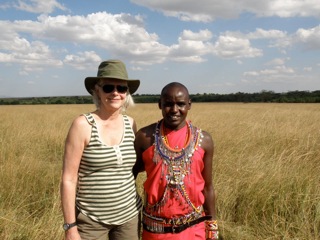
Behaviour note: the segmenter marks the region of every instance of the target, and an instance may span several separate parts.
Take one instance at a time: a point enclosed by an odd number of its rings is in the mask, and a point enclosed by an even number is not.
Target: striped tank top
[[[124,126],[124,133],[120,145],[109,146],[103,143],[100,139],[96,123],[91,113],[83,114],[92,127],[90,142],[84,149],[80,164],[78,175],[78,184],[76,202],[77,208],[85,215],[95,221],[107,224],[118,225],[125,223],[135,217],[139,212],[142,206],[142,201],[136,190],[135,181],[132,172],[132,168],[136,160],[136,154],[134,148],[134,142],[135,136],[129,120],[127,116],[123,114]]]

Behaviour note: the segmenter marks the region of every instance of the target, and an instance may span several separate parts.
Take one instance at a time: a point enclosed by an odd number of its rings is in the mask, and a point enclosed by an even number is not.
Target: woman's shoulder
[[[91,126],[88,122],[85,116],[81,115],[74,119],[69,130],[67,140],[69,142],[80,142],[85,141],[83,142],[87,143],[90,135],[91,130]]]
[[[86,126],[90,126],[91,122],[90,124],[90,118],[88,116],[90,115],[82,114],[78,116],[73,120],[72,125],[74,127],[78,128],[82,128]]]

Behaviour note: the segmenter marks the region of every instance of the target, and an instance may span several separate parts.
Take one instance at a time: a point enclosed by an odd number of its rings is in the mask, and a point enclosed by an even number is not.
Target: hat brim
[[[99,80],[102,79],[117,79],[121,80],[126,81],[129,89],[129,92],[131,95],[136,92],[140,85],[140,80],[136,79],[122,79],[114,77],[88,77],[86,78],[85,79],[85,87],[88,92],[92,95],[93,94],[92,90],[93,92],[94,87]]]

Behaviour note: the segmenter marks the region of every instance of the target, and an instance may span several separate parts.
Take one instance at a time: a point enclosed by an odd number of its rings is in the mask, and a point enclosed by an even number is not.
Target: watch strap
[[[64,230],[66,231],[73,227],[77,225],[77,223],[75,222],[71,223],[64,223],[63,226]]]

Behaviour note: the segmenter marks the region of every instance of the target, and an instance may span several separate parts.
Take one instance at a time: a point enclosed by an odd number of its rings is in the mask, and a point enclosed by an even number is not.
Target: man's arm
[[[141,129],[136,133],[135,141],[134,145],[137,157],[136,162],[136,163],[133,168],[133,173],[135,178],[137,177],[138,173],[143,171],[146,169],[145,168],[142,156],[143,152],[153,145],[154,140],[154,136],[153,136],[156,125],[156,123],[154,123]]]
[[[144,150],[143,147],[143,143],[145,140],[145,134],[144,134],[142,129],[140,129],[136,134],[135,139],[134,146],[136,153],[136,162],[134,166],[133,167],[133,173],[135,180],[138,174],[138,173],[144,171],[144,164],[142,158],[142,154]]]
[[[214,151],[214,144],[212,138],[210,134],[204,131],[203,132],[204,137],[202,143],[202,147],[205,151],[204,158],[203,157],[204,165],[204,169],[202,173],[203,177],[205,181],[205,184],[203,192],[205,199],[204,208],[206,215],[211,215],[213,220],[217,219],[216,218],[216,212],[215,193],[213,184],[212,167]]]

